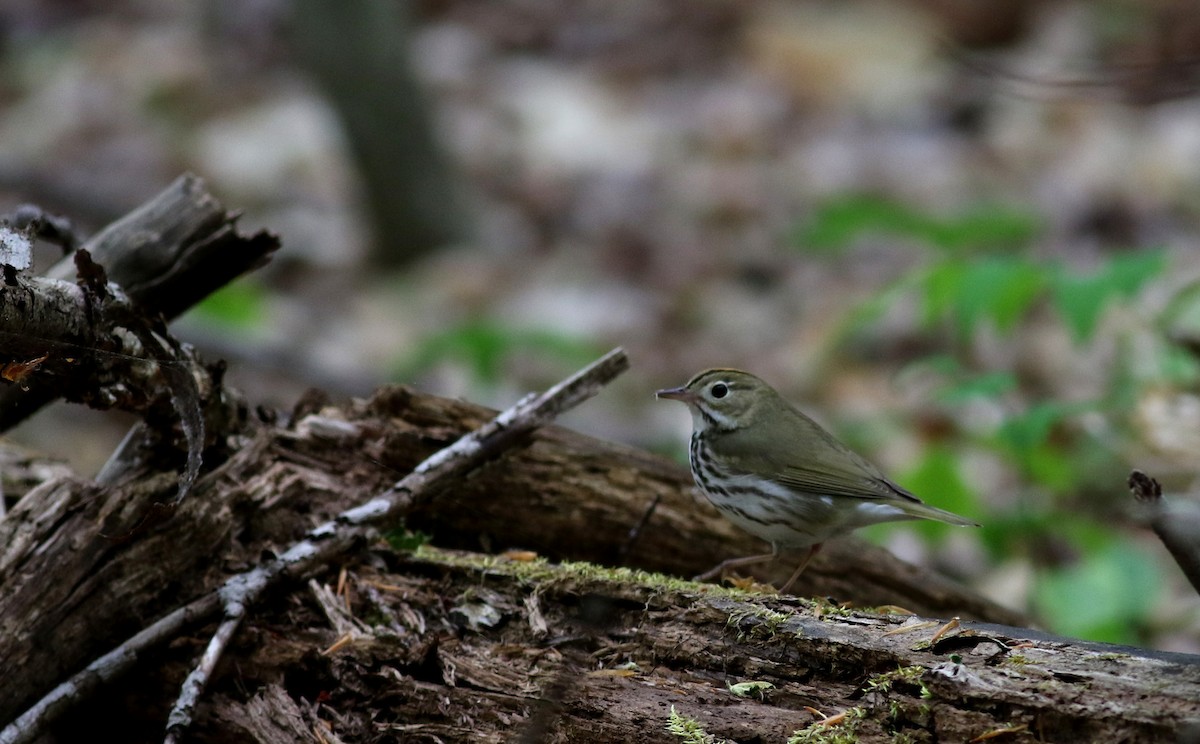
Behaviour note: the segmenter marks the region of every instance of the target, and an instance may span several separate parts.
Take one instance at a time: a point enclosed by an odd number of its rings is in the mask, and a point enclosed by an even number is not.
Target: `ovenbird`
[[[731,568],[773,560],[782,548],[808,548],[807,554],[780,591],[787,592],[826,540],[864,526],[882,522],[924,518],[962,526],[979,526],[970,520],[926,504],[911,493],[887,479],[878,469],[857,455],[754,375],[733,369],[711,369],[694,376],[685,386],[657,391],[657,397],[680,400],[689,406],[693,421],[689,455],[692,474],[701,491],[722,514],[744,530],[771,543],[772,553],[728,559],[695,579],[707,580]]]

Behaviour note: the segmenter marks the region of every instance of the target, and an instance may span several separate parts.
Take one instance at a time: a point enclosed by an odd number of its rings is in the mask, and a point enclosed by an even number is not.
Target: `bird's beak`
[[[656,391],[656,398],[661,398],[677,400],[688,403],[695,399],[695,394],[684,387],[675,387]]]

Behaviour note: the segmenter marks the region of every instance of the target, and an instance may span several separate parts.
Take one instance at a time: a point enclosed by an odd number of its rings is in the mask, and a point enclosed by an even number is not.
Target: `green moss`
[[[776,636],[786,623],[794,617],[790,614],[755,606],[748,606],[743,609],[733,613],[727,618],[727,626],[737,626],[739,630],[739,641],[745,637],[745,631],[741,627],[744,622],[748,620],[754,623],[750,626],[749,633],[752,637],[756,635],[771,638]]]
[[[451,566],[485,572],[496,572],[528,583],[607,582],[638,585],[660,593],[683,592],[735,599],[745,599],[754,595],[735,588],[695,582],[668,575],[623,567],[606,567],[584,562],[567,562],[552,564],[547,559],[539,557],[529,561],[510,560],[500,556],[442,550],[428,545],[421,545],[414,552],[415,557]]]
[[[857,733],[858,726],[865,716],[865,710],[860,707],[855,707],[846,711],[843,720],[837,724],[828,725],[822,721],[816,722],[805,728],[793,732],[786,744],[856,744],[859,740]]]
[[[833,604],[823,599],[816,599],[813,604],[812,610],[816,616],[823,620],[848,617],[852,616],[855,611],[848,608]]]
[[[678,713],[672,704],[666,726],[666,730],[685,744],[720,744],[725,740],[720,740],[705,731],[699,722],[694,719]]]
[[[923,687],[921,680],[926,668],[921,665],[913,665],[905,667],[899,667],[895,670],[873,676],[866,683],[867,690],[883,693],[889,692],[894,682],[898,681]]]

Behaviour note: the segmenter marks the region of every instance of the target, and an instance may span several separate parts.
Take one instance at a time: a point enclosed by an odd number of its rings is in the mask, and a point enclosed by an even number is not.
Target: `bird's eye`
[[[712,385],[710,392],[713,398],[719,399],[723,398],[728,394],[729,390],[728,386],[724,383],[719,383]]]

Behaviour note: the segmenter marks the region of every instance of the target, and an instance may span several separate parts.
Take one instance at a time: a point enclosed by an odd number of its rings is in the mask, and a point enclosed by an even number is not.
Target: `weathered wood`
[[[121,393],[94,393],[87,383],[97,377],[96,371],[120,366],[126,382],[137,392],[132,375],[139,358],[162,359],[145,343],[131,349],[113,332],[135,320],[149,327],[161,317],[170,320],[236,277],[265,262],[278,245],[277,237],[263,231],[247,237],[236,232],[237,214],[227,211],[206,189],[201,179],[186,174],[149,202],[90,238],[81,247],[102,271],[92,269],[90,289],[75,283],[80,272],[77,256],[68,257],[51,268],[44,277],[7,276],[0,298],[0,362],[27,363],[37,358],[43,360],[17,383],[0,387],[0,432],[12,427],[52,400],[64,396],[100,407],[119,406],[136,409],[138,400],[125,401]],[[123,293],[104,305],[97,306],[104,273]],[[106,396],[115,399],[104,405]]]
[[[225,613],[201,659],[185,681],[179,697],[168,718],[166,744],[177,744],[193,721],[195,709],[217,665],[247,612],[255,608],[263,594],[286,578],[296,578],[325,567],[332,560],[348,552],[357,543],[377,538],[380,526],[411,511],[414,505],[428,501],[437,487],[464,477],[484,460],[507,452],[519,439],[594,396],[614,378],[628,369],[628,357],[619,347],[544,392],[528,396],[418,464],[409,474],[369,501],[341,512],[333,519],[316,527],[276,558],[267,559],[253,569],[231,577],[218,589]]]
[[[324,520],[384,489],[396,476],[380,462],[404,471],[493,415],[485,408],[419,394],[404,388],[388,388],[369,401],[302,415],[295,426],[265,426],[230,443],[231,457],[198,480],[190,496],[174,510],[161,507],[174,489],[175,473],[129,473],[130,482],[106,490],[78,480],[58,480],[31,490],[0,524],[0,668],[5,669],[7,684],[0,686],[0,720],[8,721],[47,689],[158,616],[216,587],[232,569],[257,564],[263,551],[281,549]],[[444,543],[478,541],[477,531],[454,537],[461,530],[485,529],[495,547],[532,546],[560,558],[595,560],[610,558],[656,493],[661,503],[629,557],[629,565],[662,566],[687,576],[726,551],[737,550],[742,540],[720,517],[695,507],[685,469],[660,458],[549,426],[528,437],[527,446],[489,465],[430,502],[418,519]],[[812,586],[845,587],[839,598],[863,604],[896,604],[916,609],[930,597],[931,577],[909,568],[888,576],[885,569],[902,567],[893,559],[865,565],[862,558],[839,566],[814,565]],[[951,591],[948,585],[937,597],[942,614],[974,614],[997,620],[1006,614],[966,590]],[[841,580],[840,575],[861,571],[862,581]]]
[[[358,566],[343,578],[342,601],[359,624],[349,636],[315,614],[313,598],[250,622],[237,677],[220,685],[227,698],[213,705],[216,718],[243,719],[246,696],[260,685],[285,685],[295,706],[323,698],[317,716],[346,741],[547,742],[679,742],[667,729],[672,710],[697,721],[718,740],[780,742],[819,720],[808,708],[830,715],[848,712],[847,723],[827,733],[853,732],[860,742],[982,741],[988,732],[1011,731],[1005,741],[1150,743],[1176,740],[1180,731],[1200,721],[1200,657],[1076,642],[1017,628],[967,622],[948,630],[919,618],[846,611],[806,600],[755,595],[626,571],[604,572],[583,564],[560,566],[427,549],[399,563],[383,552],[374,563],[392,570]],[[229,741],[248,725],[215,723],[201,741]],[[305,632],[282,634],[277,628],[299,626]]]

